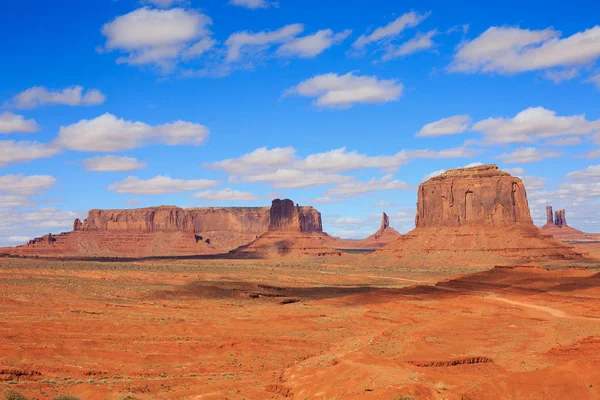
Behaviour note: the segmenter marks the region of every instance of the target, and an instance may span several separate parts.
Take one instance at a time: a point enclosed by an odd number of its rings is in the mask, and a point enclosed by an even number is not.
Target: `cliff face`
[[[189,232],[229,231],[234,232],[259,234],[267,230],[269,225],[269,207],[239,207],[223,208],[217,207],[189,209],[167,206],[128,210],[90,210],[87,217],[82,223],[77,221],[74,224],[74,230],[86,231],[141,232],[149,233],[156,232],[172,232],[176,231]]]
[[[518,224],[532,224],[525,188],[521,180],[509,174],[499,170],[496,165],[485,165],[448,171],[419,185],[416,223],[416,227],[449,226],[482,226],[503,227]]]
[[[286,199],[282,200],[274,199],[270,211],[270,222],[268,231],[275,231],[316,232],[322,232],[322,222],[321,215],[317,210],[312,207],[306,207],[295,206],[293,201]]]

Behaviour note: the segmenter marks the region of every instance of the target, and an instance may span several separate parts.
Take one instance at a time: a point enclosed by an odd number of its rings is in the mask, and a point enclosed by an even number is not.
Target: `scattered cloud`
[[[543,75],[546,79],[550,80],[556,84],[566,81],[571,80],[579,76],[581,74],[577,68],[567,68],[569,69],[555,70],[550,70],[546,71]]]
[[[107,113],[91,120],[82,120],[72,125],[66,126],[61,126],[56,144],[72,150],[107,152],[127,150],[138,148],[149,143],[160,143],[170,145],[201,145],[209,135],[209,130],[204,126],[199,124],[181,121],[155,126],[151,126],[142,122],[135,122],[119,119],[111,114]]]
[[[561,138],[553,139],[549,140],[542,144],[549,146],[565,146],[578,145],[582,143],[581,138],[579,137],[563,137],[565,138]]]
[[[50,231],[55,232],[66,231],[72,228],[74,219],[82,216],[75,212],[61,210],[57,208],[43,208],[25,211],[20,209],[8,208],[0,207],[0,245],[12,245],[24,243],[31,238],[45,234]],[[17,239],[24,239],[22,241]]]
[[[359,225],[363,223],[364,222],[363,220],[359,218],[347,217],[340,217],[335,220],[335,224],[352,225]]]
[[[345,202],[345,199],[341,198],[331,197],[320,196],[322,197],[318,197],[310,203],[317,204],[340,204]]]
[[[279,169],[274,172],[268,172],[259,174],[242,176],[241,178],[235,178],[234,182],[238,180],[242,182],[265,182],[270,184],[276,188],[299,188],[319,186],[342,183],[352,181],[352,177],[331,173],[325,173],[317,171],[306,171],[294,169]]]
[[[136,198],[132,199],[128,199],[123,201],[123,204],[128,205],[138,205],[140,202],[140,200]]]
[[[261,0],[229,0],[229,4],[250,9],[263,9],[271,7],[277,7],[278,3],[273,1]]]
[[[275,54],[285,57],[313,58],[320,54],[334,45],[339,44],[349,36],[352,32],[351,30],[345,30],[336,34],[331,29],[319,30],[314,34],[296,38],[280,46]]]
[[[180,193],[195,190],[202,190],[220,185],[218,181],[202,179],[194,180],[173,179],[167,176],[156,176],[147,180],[142,180],[136,177],[130,176],[122,181],[110,185],[107,189],[118,193],[122,193],[138,195],[152,195],[172,193]]]
[[[260,52],[273,45],[287,43],[297,38],[295,37],[304,31],[304,26],[301,24],[290,24],[273,31],[263,31],[254,33],[246,31],[233,33],[226,41],[227,51],[226,62],[234,62],[242,60],[243,57],[248,57]]]
[[[442,170],[437,170],[430,173],[425,176],[422,181],[423,182],[440,175],[447,171],[449,169],[440,169]],[[458,168],[469,168],[484,165],[483,163],[479,162],[475,162],[459,167],[455,167]]]
[[[22,109],[31,109],[47,105],[89,106],[103,104],[107,98],[98,89],[90,89],[85,92],[82,86],[73,86],[60,90],[49,90],[44,87],[40,86],[30,88],[18,94],[6,104],[7,106]]]
[[[562,156],[562,154],[551,150],[541,150],[531,147],[526,148],[522,147],[517,149],[511,153],[505,153],[499,156],[503,162],[508,164],[521,163],[529,163],[541,161],[548,158],[554,158]]]
[[[561,32],[550,28],[542,30],[532,30],[504,26],[506,27],[491,27],[478,37],[460,45],[449,68],[450,72],[474,73],[478,72],[508,74],[561,67],[570,67],[584,65],[594,61],[600,57],[600,25],[561,39]]]
[[[585,154],[584,157],[587,158],[591,158],[589,159],[596,158],[600,158],[600,149],[596,149],[596,150],[591,151]]]
[[[392,202],[385,201],[381,200],[371,205],[374,207],[395,207],[399,206],[399,204]]]
[[[324,196],[335,196],[354,197],[362,195],[366,193],[389,190],[403,190],[411,188],[407,183],[397,180],[393,180],[391,175],[386,175],[379,179],[373,178],[368,181],[354,181],[347,183],[343,183],[336,186],[326,192]]]
[[[591,83],[595,85],[599,90],[600,88],[600,73],[598,73],[596,74],[591,76],[587,79],[584,81],[587,83]]]
[[[290,165],[294,162],[296,150],[292,147],[278,148],[269,149],[265,147],[257,149],[238,158],[232,158],[217,162],[205,164],[208,168],[215,169],[222,169],[233,175],[238,175],[254,173],[267,170],[269,171]]]
[[[0,176],[0,193],[23,196],[29,196],[39,194],[45,190],[55,185],[57,181],[54,177],[47,175],[33,175],[27,176],[22,174],[14,175],[9,174],[7,175]]]
[[[446,118],[427,124],[415,135],[418,137],[432,137],[448,135],[458,134],[468,130],[470,123],[470,117],[467,115],[458,115]]]
[[[216,43],[210,38],[211,34],[209,27],[212,23],[211,18],[192,9],[175,8],[164,10],[144,7],[120,16],[102,26],[102,34],[107,38],[104,48],[107,52],[116,50],[126,54],[117,59],[117,63],[123,63],[131,65],[149,65],[158,67],[164,72],[169,72],[184,55],[188,58],[192,56],[201,54]]]
[[[418,25],[428,17],[431,13],[429,12],[422,14],[412,11],[402,15],[392,22],[376,29],[371,33],[367,35],[362,35],[351,45],[356,49],[361,49],[372,43],[378,43],[395,38],[406,29],[414,27]]]
[[[403,85],[395,80],[381,80],[374,76],[358,76],[351,72],[344,75],[340,75],[333,73],[329,73],[312,77],[287,90],[283,96],[296,95],[307,97],[318,97],[312,104],[323,107],[334,107],[347,108],[360,103],[383,103],[398,100],[402,94],[403,90]]]
[[[87,159],[82,162],[86,170],[98,172],[121,171],[133,171],[147,167],[147,163],[141,162],[134,158],[110,155],[108,156],[98,156]]]
[[[191,197],[196,198],[202,199],[208,201],[248,201],[248,202],[257,200],[259,198],[252,193],[248,192],[237,191],[229,188],[224,189],[216,191],[209,190],[193,194]]]
[[[32,119],[26,119],[22,116],[6,111],[0,114],[0,134],[11,133],[31,133],[37,131],[39,128],[38,124]]]
[[[57,146],[45,144],[33,141],[19,141],[5,140],[0,142],[0,167],[14,163],[27,162],[37,159],[51,157],[61,152]]]
[[[26,207],[30,207],[36,205],[36,202],[35,202],[26,196],[18,195],[0,195],[0,208]]]
[[[514,118],[490,118],[475,123],[471,129],[483,133],[488,144],[501,143],[530,143],[537,139],[544,139],[567,136],[580,136],[597,132],[600,128],[600,120],[594,121],[588,121],[584,115],[562,116],[557,116],[556,112],[540,107],[531,107],[519,112]]]
[[[435,44],[432,39],[438,33],[437,30],[432,30],[425,33],[419,33],[413,38],[399,45],[389,45],[386,49],[385,53],[382,58],[383,61],[388,61],[397,58],[402,57],[421,51],[427,50],[433,48]]]
[[[577,181],[599,182],[600,176],[600,165],[594,165],[596,166],[591,165],[584,170],[572,172],[567,174],[567,178]]]

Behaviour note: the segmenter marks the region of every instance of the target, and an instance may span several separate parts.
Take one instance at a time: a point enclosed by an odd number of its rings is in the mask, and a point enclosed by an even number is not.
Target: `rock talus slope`
[[[494,164],[448,171],[419,185],[416,221],[416,228],[377,252],[376,255],[393,255],[401,258],[406,265],[446,265],[450,266],[502,264],[514,263],[514,259],[530,260],[549,259],[581,259],[585,257],[570,246],[556,240],[533,225],[527,200],[526,189],[520,179],[500,170]]]

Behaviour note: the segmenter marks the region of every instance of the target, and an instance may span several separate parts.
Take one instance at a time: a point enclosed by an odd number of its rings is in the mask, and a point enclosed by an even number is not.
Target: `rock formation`
[[[554,225],[553,209],[552,206],[547,206],[546,209],[546,225]]]
[[[525,187],[520,179],[498,169],[497,165],[485,165],[448,171],[419,185],[416,221],[416,228],[377,252],[376,255],[393,255],[401,257],[404,265],[482,265],[514,263],[514,259],[530,260],[539,259],[580,259],[584,257],[562,242],[557,241],[534,226],[530,214]]]
[[[300,207],[288,199],[274,199],[270,211],[270,222],[268,231],[261,235],[254,241],[231,252],[230,257],[260,259],[286,257],[316,257],[341,254],[340,252],[329,247],[327,243],[330,237],[322,231],[322,223],[321,214],[312,207]]]
[[[594,234],[589,234],[577,229],[571,227],[567,224],[566,217],[566,213],[565,209],[558,210],[552,215],[553,207],[548,205],[546,208],[547,219],[546,224],[542,226],[542,230],[547,233],[552,234],[557,239],[567,242],[575,243],[580,242],[590,242],[597,241],[600,237],[600,235]]]
[[[568,225],[566,221],[566,217],[565,210],[563,209],[555,212],[555,219],[554,217],[555,222],[554,222],[557,227],[562,228],[563,226],[567,227]]]
[[[328,242],[329,246],[339,249],[350,250],[374,250],[385,246],[402,236],[400,233],[390,226],[389,216],[384,212],[382,215],[382,219],[380,229],[365,239],[358,240],[335,238],[331,238]]]

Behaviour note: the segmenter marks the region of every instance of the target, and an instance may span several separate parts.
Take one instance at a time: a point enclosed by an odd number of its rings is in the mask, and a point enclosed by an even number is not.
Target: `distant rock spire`
[[[547,218],[546,225],[554,225],[553,210],[552,206],[547,206],[546,209],[546,216]]]
[[[383,211],[381,226],[380,230],[382,230],[382,231],[389,227],[389,219],[388,215],[384,212]]]

